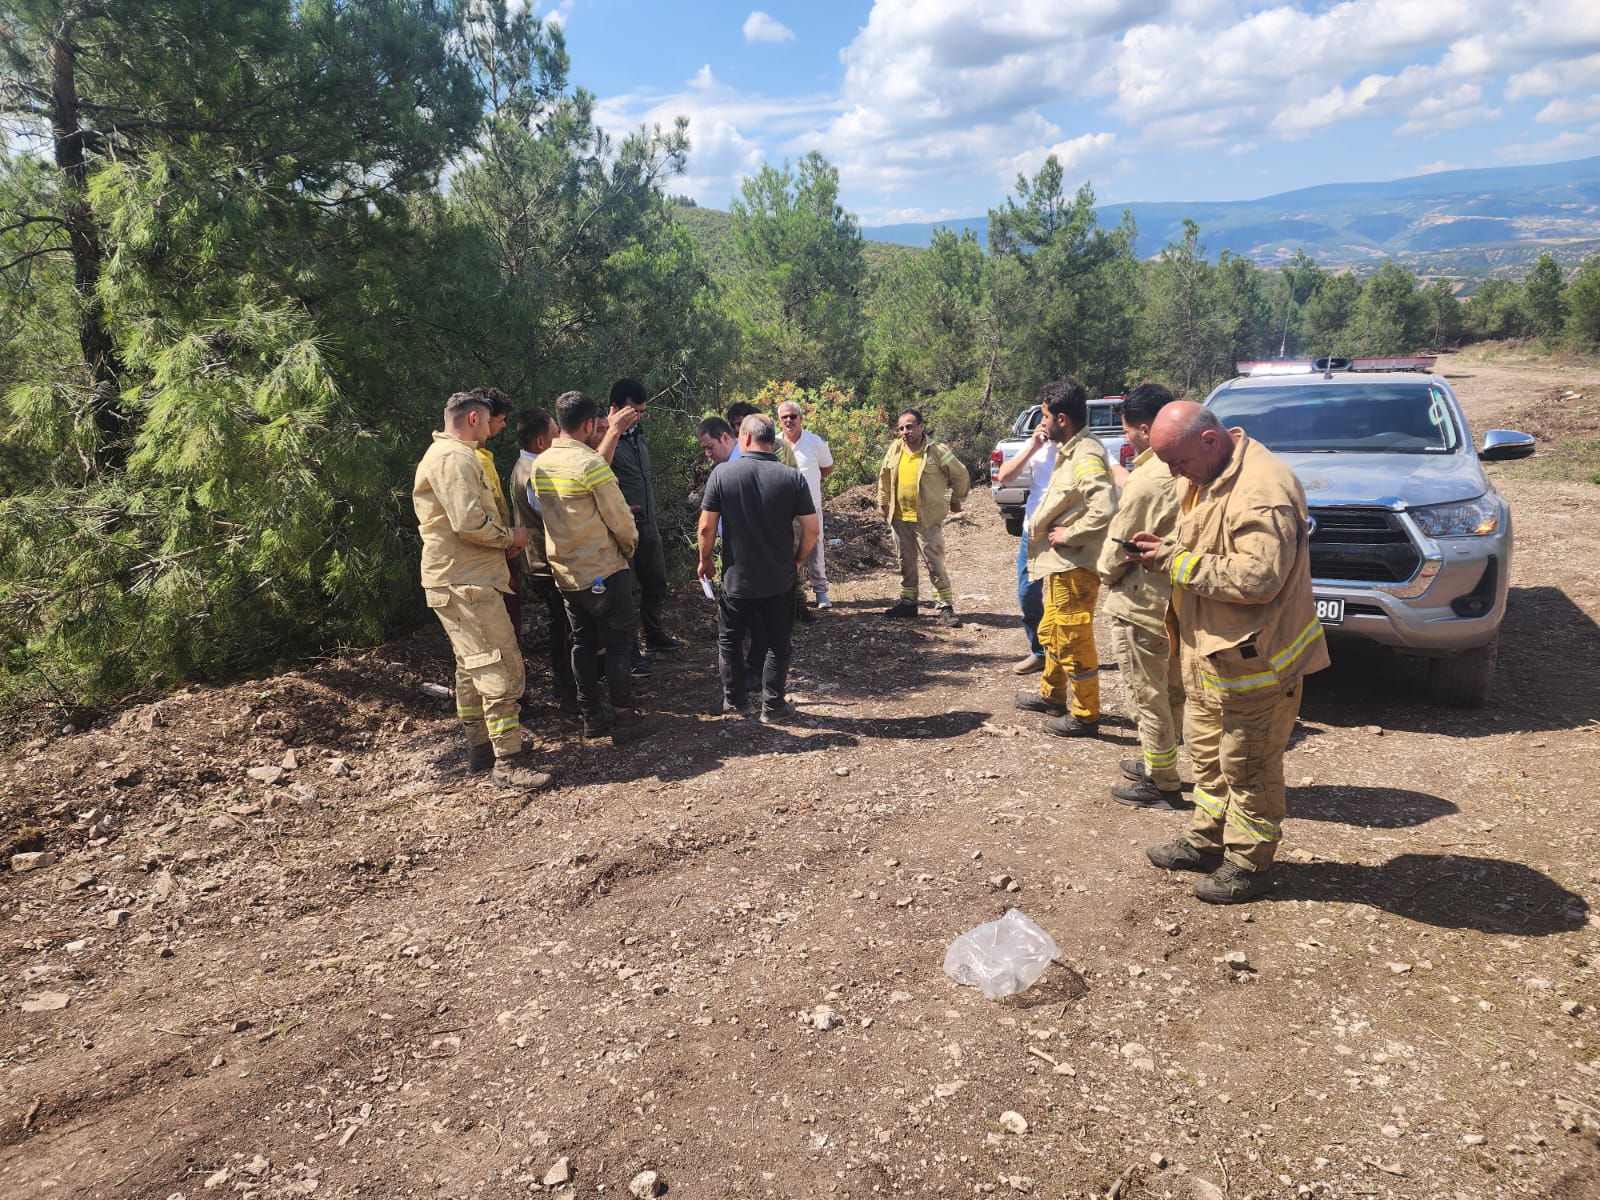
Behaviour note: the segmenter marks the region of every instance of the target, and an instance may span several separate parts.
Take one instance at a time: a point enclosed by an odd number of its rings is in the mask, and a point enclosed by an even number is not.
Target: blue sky
[[[657,0],[566,0],[536,9],[565,26],[574,82],[598,96],[601,122],[614,134],[686,114],[694,144],[687,173],[668,188],[722,209],[756,167],[820,149],[840,170],[843,202],[868,225],[982,215],[1054,151],[1072,184],[1090,179],[1101,202],[1248,199],[1318,183],[1396,178],[1446,169],[1564,160],[1600,154],[1600,3],[1590,0],[1358,0],[1257,4],[1210,0],[879,0],[875,3],[661,3]]]

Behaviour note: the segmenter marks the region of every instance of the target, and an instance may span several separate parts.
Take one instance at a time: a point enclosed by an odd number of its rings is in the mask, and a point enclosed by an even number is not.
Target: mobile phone
[[[1113,537],[1112,540],[1130,554],[1141,555],[1146,552],[1144,548],[1135,542],[1127,539]]]

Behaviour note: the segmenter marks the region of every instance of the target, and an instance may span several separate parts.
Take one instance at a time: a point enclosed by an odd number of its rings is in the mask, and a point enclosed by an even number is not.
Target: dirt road
[[[634,747],[585,746],[555,724],[547,755],[563,786],[520,809],[462,774],[452,717],[422,685],[450,682],[443,638],[430,628],[406,643],[227,688],[193,688],[90,729],[19,746],[0,766],[0,813],[10,852],[49,851],[55,864],[0,877],[0,1195],[7,1197],[495,1197],[624,1195],[645,1170],[678,1196],[1414,1197],[1599,1196],[1600,836],[1592,765],[1600,758],[1600,488],[1540,478],[1536,461],[1493,469],[1517,511],[1515,588],[1493,705],[1478,713],[1430,708],[1413,665],[1349,660],[1312,679],[1289,765],[1290,819],[1274,897],[1242,909],[1209,909],[1143,861],[1142,845],[1172,835],[1182,818],[1122,809],[1105,795],[1134,742],[1114,670],[1106,672],[1107,736],[1090,745],[1058,741],[1014,710],[1013,542],[985,497],[948,530],[964,629],[878,618],[895,587],[888,540],[848,496],[829,515],[836,609],[801,633],[794,686],[805,716],[788,730],[712,718],[710,611],[686,597],[675,615],[691,646],[648,681],[662,730]],[[950,938],[1014,904],[1054,934],[1066,960],[1023,996],[994,1003],[940,973]],[[1478,430],[1567,387],[1600,396],[1600,370],[1463,359],[1449,364]]]

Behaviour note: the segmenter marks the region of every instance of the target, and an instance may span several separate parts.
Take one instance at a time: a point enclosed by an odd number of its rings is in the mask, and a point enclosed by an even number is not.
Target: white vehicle
[[[1023,530],[1024,511],[1029,489],[1029,471],[1006,484],[1000,484],[997,479],[1003,464],[1025,448],[1041,419],[1041,407],[1033,404],[1018,416],[1008,436],[997,443],[990,456],[990,479],[991,493],[1004,518],[1008,533],[1020,537]],[[1103,442],[1111,460],[1128,466],[1134,455],[1123,434],[1121,415],[1123,397],[1119,395],[1089,400],[1089,431]]]

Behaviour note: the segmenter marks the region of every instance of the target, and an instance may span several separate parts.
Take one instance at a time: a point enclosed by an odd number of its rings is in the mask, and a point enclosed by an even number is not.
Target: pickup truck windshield
[[[1401,383],[1358,386],[1343,383],[1317,387],[1300,383],[1280,388],[1254,387],[1225,391],[1215,396],[1209,405],[1226,427],[1237,427],[1276,452],[1453,453],[1463,445],[1463,436],[1446,396],[1430,385]]]

